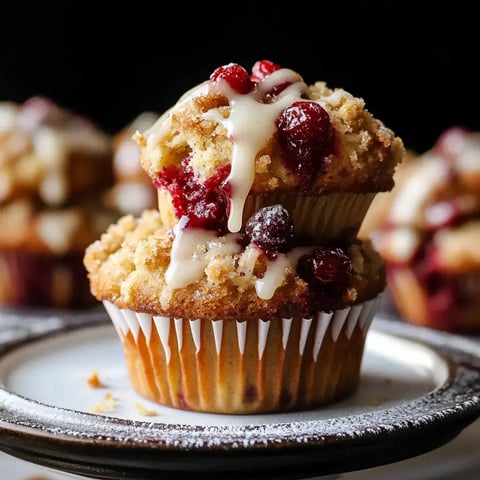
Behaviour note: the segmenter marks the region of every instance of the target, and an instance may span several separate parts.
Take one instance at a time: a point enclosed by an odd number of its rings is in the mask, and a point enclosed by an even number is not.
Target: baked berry
[[[297,272],[301,278],[307,282],[313,290],[326,290],[344,291],[347,287],[349,283],[352,270],[351,262],[347,254],[340,248],[317,248],[311,254],[300,257],[297,266]]]
[[[469,134],[468,130],[462,127],[451,127],[442,133],[437,140],[434,146],[434,153],[448,159],[453,159],[457,157],[463,149],[467,138]]]
[[[278,64],[273,63],[269,60],[262,60],[258,61],[253,65],[252,70],[251,80],[255,82],[259,82],[261,81],[275,71],[280,69],[282,67]]]
[[[254,86],[254,82],[251,79],[247,71],[240,65],[235,63],[231,63],[217,68],[210,77],[210,82],[215,83],[221,80],[226,81],[233,90],[240,94],[246,94],[253,90]]]
[[[227,224],[228,188],[223,185],[230,171],[230,165],[218,169],[215,175],[207,179],[204,183],[200,182],[190,165],[190,157],[186,157],[179,167],[175,166],[167,167],[159,174],[153,184],[158,188],[164,188],[170,193],[176,217],[188,216],[189,220],[188,226],[205,229],[212,230],[223,236],[227,231]]]
[[[288,169],[299,176],[299,183],[305,190],[313,183],[316,177],[322,170],[326,158],[334,152],[334,132],[329,115],[321,105],[312,101],[297,101],[285,109],[278,118],[276,123],[279,143],[281,147],[283,159]]]
[[[246,224],[245,231],[245,237],[246,243],[251,243],[258,247],[271,259],[275,258],[278,253],[288,251],[291,247],[294,236],[294,225],[287,210],[282,205],[278,204],[261,208],[253,215],[249,219]]]

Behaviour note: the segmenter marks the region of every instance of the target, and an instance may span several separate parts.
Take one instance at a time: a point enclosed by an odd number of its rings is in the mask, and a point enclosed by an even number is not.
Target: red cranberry
[[[227,226],[228,188],[223,185],[230,170],[230,165],[218,169],[216,175],[209,178],[203,183],[199,182],[190,164],[190,157],[186,157],[180,167],[173,166],[165,168],[154,181],[154,185],[158,188],[165,188],[170,194],[177,219],[187,215],[189,219],[189,226],[217,231],[221,235],[228,231]]]
[[[254,84],[246,70],[238,64],[234,63],[231,63],[217,68],[210,77],[210,81],[213,83],[223,80],[227,82],[232,89],[238,93],[243,94],[247,94],[254,88]]]
[[[351,262],[347,254],[340,248],[317,248],[309,255],[305,255],[300,258],[297,265],[297,272],[303,280],[305,280],[314,290],[318,289],[321,291],[325,289],[332,289],[336,291],[341,291],[345,290],[349,283],[352,270]]]
[[[282,67],[278,64],[273,63],[269,60],[262,60],[258,61],[253,65],[252,70],[251,80],[255,82],[259,82],[261,81],[275,71],[280,69]]]
[[[264,60],[260,61],[257,61],[252,68],[252,73],[251,78],[253,81],[258,83],[263,81],[263,80],[274,72],[282,68],[279,64],[276,64],[268,60]],[[270,91],[266,94],[263,100],[265,103],[269,103],[285,89],[291,82],[285,82],[280,84],[274,85]]]
[[[453,159],[459,155],[463,148],[467,137],[469,135],[469,131],[462,127],[453,127],[444,131],[437,140],[434,146],[434,153],[448,159]]]
[[[276,258],[277,253],[286,251],[291,247],[294,236],[294,226],[287,210],[281,204],[260,208],[247,222],[245,230],[245,240],[261,248],[270,259]]]
[[[288,107],[281,113],[276,122],[279,142],[281,147],[284,161],[287,167],[293,172],[300,177],[300,183],[305,190],[312,184],[316,176],[321,170],[326,159],[334,150],[334,131],[328,114],[322,106],[312,101],[298,101]]]

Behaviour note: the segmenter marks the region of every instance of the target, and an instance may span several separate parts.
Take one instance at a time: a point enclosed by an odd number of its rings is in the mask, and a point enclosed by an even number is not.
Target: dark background
[[[9,4],[2,7],[0,78],[0,100],[22,101],[33,95],[41,94],[92,119],[105,130],[114,133],[143,110],[154,110],[160,112],[169,107],[184,91],[206,79],[216,67],[231,62],[238,62],[249,69],[257,59],[268,59],[298,71],[308,83],[323,79],[332,87],[341,87],[365,99],[368,109],[403,138],[407,147],[419,151],[427,150],[443,130],[456,124],[480,131],[479,64],[480,41],[475,13],[457,3],[449,3],[446,8],[423,6],[409,7],[391,2],[382,2],[293,4],[231,3],[193,5],[127,4],[123,7],[79,4],[73,9],[71,1],[51,10],[44,5]]]

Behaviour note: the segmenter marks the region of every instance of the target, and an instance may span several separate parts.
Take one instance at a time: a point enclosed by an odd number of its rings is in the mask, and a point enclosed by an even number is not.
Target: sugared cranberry
[[[280,69],[282,67],[278,64],[273,63],[269,60],[260,60],[255,63],[252,68],[252,73],[251,77],[252,81],[257,82],[261,81],[275,71]]]
[[[346,253],[341,248],[317,248],[309,255],[305,255],[300,258],[297,265],[297,272],[303,280],[304,280],[315,290],[319,289],[321,291],[327,290],[342,291],[348,286],[352,269],[351,261]]]
[[[245,230],[245,239],[247,243],[251,243],[262,249],[268,258],[272,259],[276,257],[277,253],[286,251],[291,247],[294,236],[294,226],[287,210],[281,204],[264,207],[258,210],[247,222]]]
[[[230,171],[230,165],[218,169],[215,175],[209,178],[203,183],[199,181],[190,164],[190,158],[186,157],[180,167],[173,166],[165,168],[154,181],[154,185],[158,188],[165,188],[170,194],[177,219],[183,216],[189,217],[189,226],[216,231],[220,234],[225,234],[227,230],[228,186],[223,185]]]
[[[329,115],[321,105],[312,101],[297,101],[285,109],[278,118],[276,123],[279,143],[282,149],[283,159],[287,167],[293,172],[300,177],[300,184],[305,190],[310,186],[322,168],[326,158],[334,152],[334,133]]]
[[[269,60],[262,60],[258,61],[253,65],[251,78],[253,81],[258,83],[263,81],[263,80],[274,72],[282,68],[279,64],[275,64]],[[265,95],[263,99],[264,103],[271,103],[286,87],[290,85],[289,81],[280,84],[274,85]]]
[[[466,128],[460,127],[453,127],[444,131],[437,140],[434,146],[434,153],[448,159],[453,159],[457,157],[463,149],[467,138],[470,132]]]
[[[235,63],[231,63],[217,68],[210,77],[210,81],[213,83],[223,80],[227,82],[232,89],[238,93],[243,94],[249,93],[254,87],[254,83],[251,79],[247,71],[240,65]]]

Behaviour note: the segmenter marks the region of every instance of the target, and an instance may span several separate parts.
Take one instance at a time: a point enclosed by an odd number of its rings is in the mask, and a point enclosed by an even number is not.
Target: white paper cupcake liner
[[[180,352],[183,346],[184,328],[188,328],[197,354],[202,348],[202,337],[206,331],[201,329],[199,319],[187,320],[140,313],[127,309],[121,309],[108,301],[103,301],[104,305],[122,342],[129,333],[137,343],[141,333],[144,337],[148,346],[153,330],[157,332],[162,344],[166,358],[170,361],[173,346]],[[342,332],[349,340],[355,328],[359,328],[365,336],[377,308],[378,298],[334,312],[317,312],[315,325],[313,328],[314,318],[304,318],[300,320],[301,324],[299,337],[293,340],[298,342],[298,352],[301,357],[306,353],[305,348],[308,337],[314,339],[311,352],[316,363],[327,329],[330,333],[331,339],[335,344]],[[256,328],[258,358],[262,359],[266,346],[271,323],[276,321],[264,321],[260,319],[254,322],[248,322],[240,320],[235,320],[237,347],[240,354],[244,354],[247,338],[247,329]],[[210,326],[215,346],[216,354],[220,354],[223,342],[224,324],[232,321],[217,320],[204,322]],[[277,321],[280,326],[283,350],[287,349],[290,337],[293,318],[283,318]],[[175,334],[176,342],[172,346],[171,331]]]
[[[319,312],[311,318],[268,320],[231,320],[203,321],[199,319],[185,319],[151,315],[118,308],[107,300],[103,303],[123,344],[128,372],[133,388],[140,394],[163,405],[202,412],[246,414],[311,408],[343,398],[355,390],[359,381],[361,363],[366,335],[377,308],[378,298],[334,312]]]
[[[286,192],[276,192],[265,195],[250,194],[246,199],[243,216],[243,225],[245,225],[249,218],[262,207],[278,204],[283,205],[289,212],[294,224],[297,236],[303,236],[311,238],[315,243],[320,243],[340,239],[346,242],[352,240],[356,235],[371,203],[375,197],[376,193],[334,193],[317,196],[299,196]],[[172,228],[177,222],[169,193],[164,190],[158,190],[158,205],[162,221],[167,228]]]

